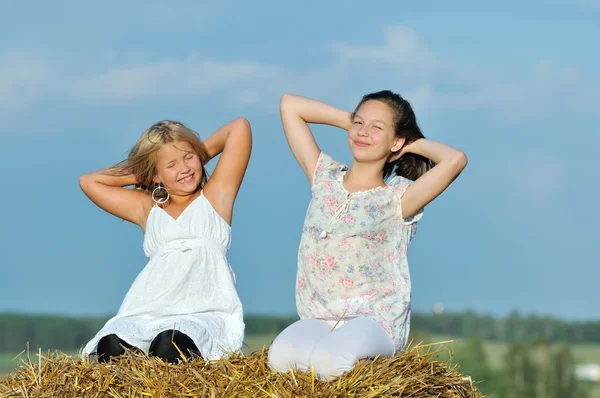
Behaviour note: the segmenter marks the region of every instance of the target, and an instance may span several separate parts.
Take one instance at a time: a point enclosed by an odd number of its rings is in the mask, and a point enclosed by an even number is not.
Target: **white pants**
[[[288,372],[290,368],[303,372],[309,372],[314,367],[315,376],[323,380],[329,380],[353,368],[358,359],[380,356],[394,356],[395,348],[390,335],[375,321],[366,317],[358,317],[339,325],[332,331],[333,325],[326,321],[315,319],[305,319],[298,321],[287,328],[275,339],[268,353],[268,360],[271,370],[278,372]]]

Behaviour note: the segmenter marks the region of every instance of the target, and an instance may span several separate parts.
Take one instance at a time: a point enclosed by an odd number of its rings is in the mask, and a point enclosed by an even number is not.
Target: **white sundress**
[[[143,246],[145,254],[150,260],[131,286],[116,316],[109,320],[96,335],[84,348],[82,354],[84,358],[96,353],[98,341],[106,335],[115,334],[123,340],[147,353],[153,339],[162,331],[174,329],[186,334],[194,341],[204,359],[215,360],[241,350],[244,334],[243,310],[235,285],[235,276],[226,257],[231,241],[231,228],[215,210],[202,193],[175,219],[160,207],[153,207],[148,216]]]

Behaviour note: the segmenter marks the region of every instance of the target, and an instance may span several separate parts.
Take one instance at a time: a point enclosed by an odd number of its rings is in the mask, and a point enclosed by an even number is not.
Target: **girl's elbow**
[[[297,97],[297,96],[287,93],[283,93],[280,99],[280,112],[284,112],[285,110],[289,110],[293,105]]]
[[[293,96],[294,95],[287,93],[283,93],[280,99],[280,107],[282,107],[286,105],[291,99]]]
[[[251,125],[249,121],[249,120],[244,117],[238,117],[234,122],[236,127],[242,131],[250,133],[251,131]]]
[[[236,119],[235,120],[236,124],[240,127],[247,130],[250,130],[250,121],[244,117],[242,116],[241,116]]]
[[[456,167],[459,171],[459,172],[463,170],[467,165],[468,163],[468,159],[465,153],[461,151],[457,151],[453,159],[453,162]]]
[[[78,180],[80,188],[83,192],[87,192],[90,186],[93,182],[93,177],[94,179],[93,173],[88,173],[80,176]]]

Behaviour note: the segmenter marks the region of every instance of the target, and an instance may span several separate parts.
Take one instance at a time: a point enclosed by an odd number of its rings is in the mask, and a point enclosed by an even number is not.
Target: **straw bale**
[[[248,355],[239,355],[226,360],[208,362],[198,359],[171,364],[136,353],[129,353],[110,364],[100,364],[95,361],[86,361],[57,352],[26,358],[20,367],[0,381],[0,397],[141,397],[274,397],[401,397],[478,398],[483,397],[468,378],[460,374],[457,368],[435,359],[438,352],[427,346],[415,346],[392,358],[378,358],[371,361],[360,361],[352,371],[330,382],[318,381],[312,373],[299,373],[273,374],[267,366],[267,348]]]

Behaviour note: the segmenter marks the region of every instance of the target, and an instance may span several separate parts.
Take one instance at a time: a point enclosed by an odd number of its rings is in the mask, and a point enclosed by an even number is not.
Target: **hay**
[[[437,353],[428,346],[416,346],[392,358],[381,358],[370,361],[362,361],[350,372],[330,382],[323,382],[315,379],[313,374],[294,373],[282,374],[272,374],[267,365],[267,348],[247,356],[243,355],[210,363],[199,359],[183,362],[175,365],[134,353],[128,354],[110,365],[86,361],[57,352],[25,360],[22,366],[0,381],[0,397],[208,397],[388,397],[432,397],[447,398],[482,397],[467,377],[460,375],[457,369],[434,359]]]

